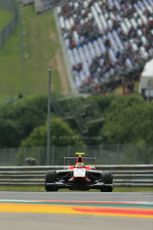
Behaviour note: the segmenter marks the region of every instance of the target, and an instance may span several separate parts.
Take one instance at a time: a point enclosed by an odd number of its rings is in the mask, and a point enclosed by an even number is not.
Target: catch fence
[[[153,164],[153,145],[141,145],[126,144],[122,145],[99,145],[91,146],[87,145],[77,146],[51,146],[50,154],[47,154],[47,147],[37,147],[29,148],[31,147],[18,148],[0,149],[0,166],[14,166],[35,165],[63,165],[64,163],[64,156],[75,156],[75,152],[85,152],[87,156],[92,157],[96,157],[96,164],[105,165],[126,165],[149,164]]]

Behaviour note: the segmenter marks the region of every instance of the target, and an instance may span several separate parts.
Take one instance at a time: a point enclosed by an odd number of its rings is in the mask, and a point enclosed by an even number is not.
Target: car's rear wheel
[[[46,191],[57,191],[58,189],[56,185],[55,184],[55,180],[56,182],[57,175],[56,171],[48,171],[46,175],[45,182],[45,187]],[[48,183],[53,183],[51,185]]]
[[[112,192],[113,190],[113,177],[112,173],[108,171],[104,171],[103,173],[102,171],[102,180],[104,184],[100,189],[101,192]]]

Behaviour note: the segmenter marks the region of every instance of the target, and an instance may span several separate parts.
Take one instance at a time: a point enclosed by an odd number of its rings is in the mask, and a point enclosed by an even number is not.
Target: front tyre
[[[48,171],[46,175],[45,182],[45,187],[46,191],[49,191],[47,192],[52,191],[58,191],[58,189],[56,185],[55,184],[57,176],[57,175],[56,171]],[[52,183],[52,185],[49,185],[49,183]]]

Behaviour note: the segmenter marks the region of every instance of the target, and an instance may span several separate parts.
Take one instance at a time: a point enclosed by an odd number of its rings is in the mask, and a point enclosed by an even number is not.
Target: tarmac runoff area
[[[113,193],[109,194],[107,192],[107,199],[109,195],[111,201],[102,201],[98,200],[94,201],[91,199],[87,201],[80,200],[71,200],[71,195],[73,198],[73,193],[69,193],[69,200],[59,199],[61,200],[53,199],[38,200],[18,199],[1,199],[0,195],[0,229],[9,230],[20,230],[35,229],[39,230],[43,228],[47,230],[51,229],[56,230],[56,229],[60,230],[72,229],[76,230],[80,229],[87,230],[95,229],[120,230],[138,230],[153,230],[153,201],[112,201],[111,197]],[[50,197],[54,198],[54,193],[49,193]],[[21,197],[22,197],[22,193],[18,193]],[[97,193],[93,193],[93,195]]]

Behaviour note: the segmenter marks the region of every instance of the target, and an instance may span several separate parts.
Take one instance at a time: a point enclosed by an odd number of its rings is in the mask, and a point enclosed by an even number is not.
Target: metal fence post
[[[47,162],[45,163],[50,164],[50,160],[51,156],[50,157],[51,153],[51,69],[48,69],[48,122],[47,137]]]

